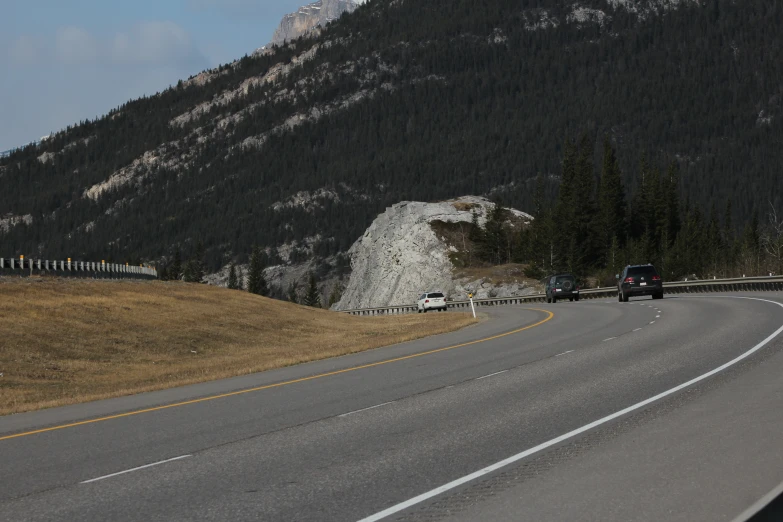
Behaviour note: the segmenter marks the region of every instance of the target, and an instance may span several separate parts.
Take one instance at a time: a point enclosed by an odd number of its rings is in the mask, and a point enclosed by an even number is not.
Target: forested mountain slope
[[[178,246],[186,258],[202,241],[212,271],[234,258],[245,259],[253,244],[277,248],[292,261],[314,255],[323,257],[346,251],[380,212],[401,200],[432,201],[470,194],[496,194],[515,209],[530,210],[535,176],[541,173],[550,179],[549,194],[556,192],[565,141],[587,133],[595,142],[598,159],[604,134],[614,145],[627,183],[636,184],[642,153],[653,166],[679,162],[683,197],[701,205],[733,203],[735,221],[741,224],[770,200],[780,204],[783,131],[782,4],[774,0],[638,0],[484,0],[372,0],[311,38],[263,51],[195,77],[157,95],[131,101],[98,120],[79,123],[40,144],[19,150],[0,160],[0,245],[3,255],[154,261],[168,258]]]

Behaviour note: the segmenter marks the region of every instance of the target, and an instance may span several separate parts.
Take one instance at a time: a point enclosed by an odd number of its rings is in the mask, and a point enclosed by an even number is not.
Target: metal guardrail
[[[683,281],[664,283],[664,294],[746,291],[783,290],[783,276],[764,276],[743,278]],[[525,296],[479,299],[473,299],[474,306],[495,306],[545,302],[547,295],[538,293]],[[405,304],[374,308],[343,310],[339,312],[360,316],[393,315],[417,312],[416,304]],[[617,287],[606,287],[602,288],[580,290],[580,299],[591,299],[611,297],[617,297]],[[461,301],[447,301],[447,308],[470,310],[470,300]]]
[[[147,266],[134,266],[127,264],[79,261],[45,260],[19,257],[21,258],[0,258],[0,276],[56,275],[62,277],[74,277],[104,279],[157,279],[157,269]]]

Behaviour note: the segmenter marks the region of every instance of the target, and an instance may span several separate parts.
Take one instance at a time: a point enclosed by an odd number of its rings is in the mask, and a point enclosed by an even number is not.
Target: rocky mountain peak
[[[352,12],[365,0],[320,0],[299,8],[297,12],[286,15],[281,22],[274,34],[271,43],[279,45],[297,38],[309,32],[318,27],[338,18],[345,12]]]

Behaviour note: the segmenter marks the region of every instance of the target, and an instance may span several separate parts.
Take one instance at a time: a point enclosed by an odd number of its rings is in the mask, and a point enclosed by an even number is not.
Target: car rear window
[[[429,299],[430,298],[443,298],[444,296],[444,294],[440,293],[432,293],[428,294]]]
[[[573,276],[561,276],[556,278],[556,283],[562,283],[566,281],[569,281],[573,283],[575,279],[574,278]]]
[[[658,274],[655,268],[651,266],[645,267],[632,267],[628,269],[628,276],[640,276],[650,277],[657,276]]]

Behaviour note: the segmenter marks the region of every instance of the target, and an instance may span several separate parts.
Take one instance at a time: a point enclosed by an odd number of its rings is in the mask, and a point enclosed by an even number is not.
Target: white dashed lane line
[[[568,354],[569,353],[571,353],[575,350],[570,350],[565,352],[555,355],[557,356],[554,357],[557,357]]]
[[[635,332],[640,330],[643,328],[636,328],[638,329],[634,329],[633,332]]]
[[[501,370],[503,371],[496,372],[491,374],[476,378],[475,380],[479,380],[494,376],[507,372],[509,370]]]
[[[602,340],[604,341],[602,342],[607,342],[615,339],[618,337],[611,337],[607,339]]]
[[[87,480],[81,482],[81,484],[86,484],[99,481],[118,476],[137,471],[160,465],[179,460],[187,458],[192,457],[192,455],[189,454],[180,456],[140,466],[122,471],[110,474]]]
[[[387,402],[373,406],[357,410],[352,411],[344,414],[339,415],[338,417],[344,417],[357,413],[381,407],[390,404],[395,401],[389,401],[391,402]]]

